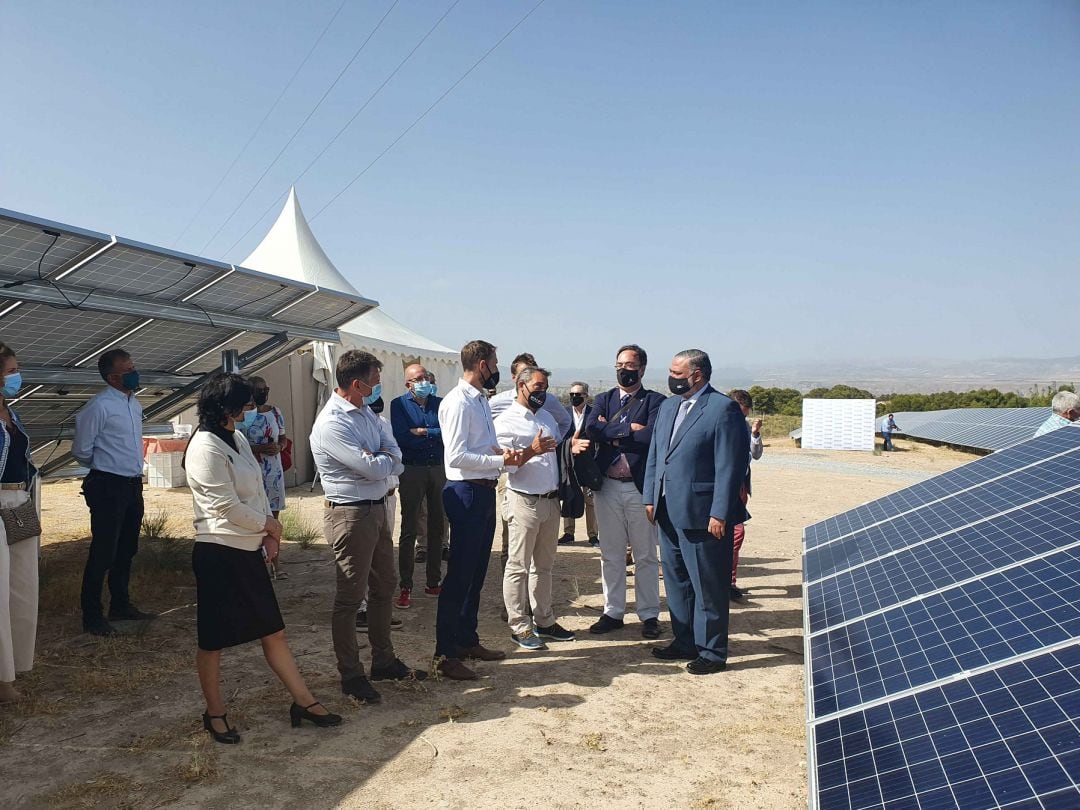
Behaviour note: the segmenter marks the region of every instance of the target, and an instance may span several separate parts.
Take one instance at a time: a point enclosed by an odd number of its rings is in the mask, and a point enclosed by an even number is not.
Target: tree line
[[[802,399],[877,399],[877,412],[879,416],[887,412],[914,412],[961,408],[1008,408],[1049,406],[1053,395],[1060,390],[1076,391],[1075,384],[1035,386],[1026,394],[1003,392],[995,388],[959,392],[949,391],[925,394],[895,393],[876,395],[867,390],[841,384],[826,388],[815,388],[805,393],[793,388],[783,388],[752,386],[749,390],[754,402],[754,410],[760,413],[802,416]]]

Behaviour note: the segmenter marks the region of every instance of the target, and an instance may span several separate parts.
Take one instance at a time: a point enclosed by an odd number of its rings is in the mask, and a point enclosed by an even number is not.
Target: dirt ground
[[[900,440],[898,453],[880,455],[796,450],[785,440],[773,439],[754,469],[754,493],[739,577],[751,599],[732,609],[729,670],[701,678],[653,658],[632,613],[623,632],[591,638],[586,629],[601,613],[599,554],[584,543],[584,521],[578,521],[578,544],[559,548],[555,572],[556,613],[579,639],[536,654],[514,650],[503,663],[477,665],[482,679],[471,683],[383,684],[381,705],[361,706],[340,695],[328,624],[334,582],[331,556],[322,540],[307,548],[288,542],[282,554],[289,577],[276,585],[292,648],[315,694],[346,719],[340,729],[289,728],[287,695],[262,661],[257,644],[227,651],[223,660],[224,690],[244,743],[234,747],[214,745],[200,729],[203,706],[194,672],[194,590],[184,543],[147,542],[136,563],[133,591],[139,606],[165,612],[141,634],[103,641],[81,634],[76,604],[85,546],[86,509],[73,482],[46,485],[42,609],[37,667],[19,683],[29,700],[0,710],[0,807],[260,807],[353,808],[442,807],[618,807],[803,808],[806,804],[805,716],[800,568],[802,527],[968,461],[972,456]],[[427,669],[432,655],[436,601],[419,595],[410,610],[394,612],[405,624],[394,636],[398,655],[411,665]],[[501,609],[497,560],[493,562],[482,605],[481,636],[488,645],[512,649]],[[147,490],[147,512],[167,508],[173,533],[190,537],[190,495],[183,490]],[[322,500],[305,487],[290,492],[289,507],[318,521]]]

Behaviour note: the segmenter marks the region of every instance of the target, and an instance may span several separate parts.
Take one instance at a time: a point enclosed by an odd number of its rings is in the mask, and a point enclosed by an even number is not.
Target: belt
[[[325,499],[324,506],[329,509],[340,508],[380,505],[385,502],[385,496],[384,498],[353,501],[352,502],[336,503]]]
[[[498,483],[496,479],[488,479],[465,479],[463,483],[490,489],[495,489]]]
[[[431,467],[444,465],[442,460],[428,460],[427,461],[409,462],[403,462],[405,467],[406,466]]]
[[[0,483],[0,490],[26,490],[26,485],[22,482],[12,482],[8,483]]]
[[[607,476],[609,480],[619,481],[620,482],[633,482],[635,478],[631,477],[623,477]]]
[[[117,479],[127,482],[141,484],[143,480],[142,476],[125,476],[95,469],[91,469],[88,475],[101,476]]]
[[[558,492],[557,490],[542,494],[528,493],[521,492],[517,490],[511,490],[522,497],[533,497],[545,499],[558,499]]]

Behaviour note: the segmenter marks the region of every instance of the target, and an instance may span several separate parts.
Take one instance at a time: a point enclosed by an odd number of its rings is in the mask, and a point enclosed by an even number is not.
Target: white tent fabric
[[[383,362],[382,383],[383,397],[386,402],[404,392],[404,366],[418,361],[435,375],[441,391],[446,392],[455,384],[460,374],[460,356],[458,352],[420,335],[379,309],[368,312],[341,327],[341,344],[316,344],[314,348],[315,363],[313,375],[320,385],[320,402],[324,401],[333,387],[333,370],[337,358],[343,350],[356,348],[371,352]],[[298,280],[333,290],[359,292],[340,272],[322,249],[302,212],[295,190],[291,189],[283,210],[265,238],[241,264],[251,269]]]

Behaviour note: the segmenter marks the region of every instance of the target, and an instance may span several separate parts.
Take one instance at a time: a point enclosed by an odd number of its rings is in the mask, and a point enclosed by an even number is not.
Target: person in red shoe
[[[748,427],[750,431],[750,453],[745,480],[740,492],[740,497],[744,507],[747,505],[751,492],[751,477],[750,462],[761,458],[763,451],[763,441],[761,435],[762,419],[756,418]],[[745,599],[747,593],[736,585],[739,555],[745,536],[745,523],[739,523],[734,528],[734,534],[731,581],[729,596],[731,601],[740,602]],[[749,418],[753,405],[752,397],[747,391],[740,389],[733,389],[729,395],[739,406],[745,418]]]
[[[355,624],[357,613],[367,593],[368,635],[372,651],[371,680],[423,680],[427,673],[410,669],[395,654],[391,636],[392,602],[397,575],[385,497],[391,489],[391,477],[402,473],[401,452],[391,432],[370,406],[381,398],[381,362],[369,352],[350,350],[342,354],[335,368],[337,387],[316,419],[310,435],[310,446],[325,494],[324,535],[334,554],[337,572],[331,631],[343,693],[365,702],[378,703],[381,695],[371,686],[360,660]]]
[[[435,395],[435,385],[428,381],[427,370],[421,364],[411,364],[404,370],[407,392],[391,401],[390,416],[394,437],[401,449],[404,469],[400,476],[401,527],[398,547],[399,595],[395,603],[398,608],[409,608],[411,600],[416,545],[421,514],[426,511],[426,580],[425,595],[437,597],[441,591],[442,564],[441,553],[444,519],[441,501],[446,479],[443,463],[444,454],[438,412],[442,399]],[[426,500],[428,508],[423,509]]]

